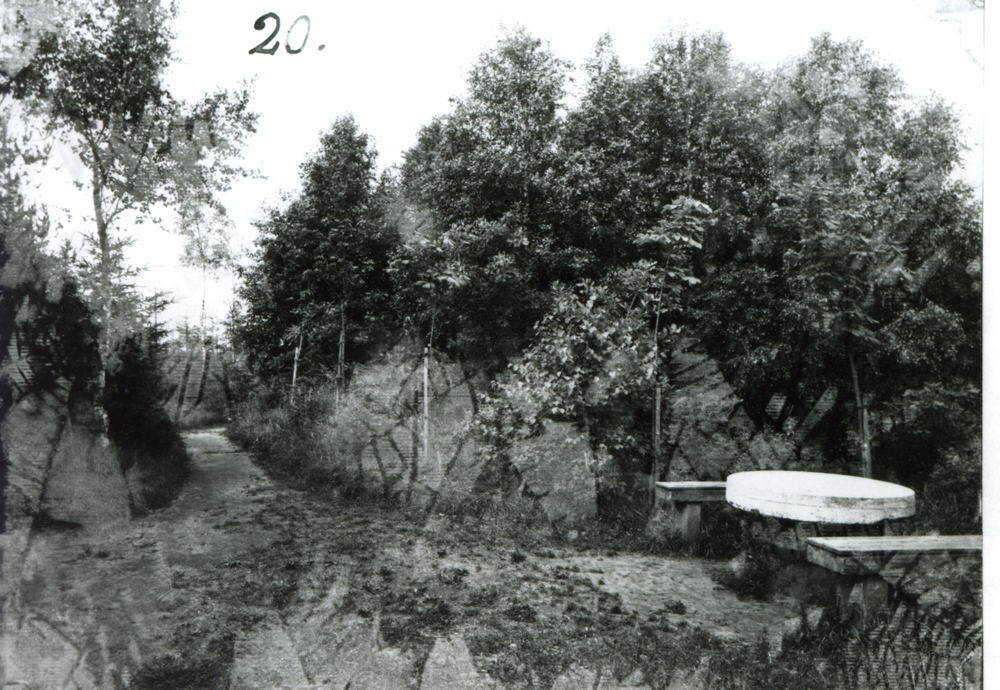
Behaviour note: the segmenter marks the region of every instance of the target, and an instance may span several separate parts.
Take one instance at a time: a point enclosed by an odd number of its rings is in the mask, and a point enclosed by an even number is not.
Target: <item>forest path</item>
[[[95,530],[34,528],[21,550],[4,543],[4,577],[13,577],[4,606],[2,652],[4,688],[411,688],[516,687],[603,688],[663,686],[640,653],[653,636],[678,656],[665,667],[683,681],[699,663],[698,645],[705,646],[704,630],[716,638],[754,642],[797,614],[794,603],[742,601],[711,578],[718,561],[581,550],[562,540],[540,538],[514,525],[402,511],[378,502],[348,501],[290,490],[271,480],[216,429],[189,433],[184,439],[194,459],[194,472],[180,497],[169,507],[120,527]],[[635,644],[622,652],[624,639]]]

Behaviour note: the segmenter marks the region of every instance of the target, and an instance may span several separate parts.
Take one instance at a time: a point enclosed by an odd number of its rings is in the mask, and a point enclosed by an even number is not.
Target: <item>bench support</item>
[[[675,501],[674,504],[678,517],[677,522],[681,536],[684,542],[690,546],[694,546],[699,542],[701,534],[701,503]]]
[[[679,481],[677,482],[656,482],[657,496],[672,503],[672,529],[679,533],[685,543],[693,548],[699,541],[701,536],[701,512],[702,504],[708,502],[725,502],[726,482]]]
[[[837,585],[836,592],[838,611],[843,615],[847,615],[856,610],[860,615],[862,620],[868,622],[887,611],[888,603],[888,583],[881,577],[877,575],[866,575],[858,577],[839,575]]]

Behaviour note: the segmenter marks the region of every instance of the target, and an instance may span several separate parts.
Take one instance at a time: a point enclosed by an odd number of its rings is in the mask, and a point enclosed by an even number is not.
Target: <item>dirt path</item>
[[[720,565],[702,560],[588,552],[503,521],[473,521],[408,513],[375,504],[326,500],[279,486],[226,441],[218,429],[185,437],[195,460],[195,472],[179,499],[166,509],[114,530],[36,529],[27,536],[4,535],[5,577],[10,578],[3,623],[4,688],[403,688],[530,687],[557,688],[678,687],[719,639],[753,642],[797,613],[792,602],[746,602],[715,584],[710,573]]]

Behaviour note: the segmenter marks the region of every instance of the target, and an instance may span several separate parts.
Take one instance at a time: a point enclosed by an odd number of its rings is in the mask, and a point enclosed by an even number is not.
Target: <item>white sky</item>
[[[181,14],[175,26],[177,62],[167,81],[176,96],[192,100],[205,92],[255,78],[253,109],[261,113],[259,130],[245,151],[246,162],[268,178],[241,182],[224,198],[236,223],[236,244],[251,248],[255,232],[250,224],[264,204],[277,204],[280,192],[297,189],[299,164],[316,147],[320,132],[339,116],[349,112],[376,141],[381,167],[399,163],[422,125],[450,109],[449,97],[464,95],[466,73],[482,52],[494,46],[502,28],[523,25],[534,35],[548,42],[555,55],[579,65],[590,55],[601,32],[610,32],[617,53],[627,67],[639,68],[648,60],[655,37],[676,26],[723,31],[736,59],[770,68],[807,50],[812,37],[827,30],[837,39],[853,37],[899,69],[910,93],[920,98],[935,90],[962,110],[973,150],[966,157],[967,179],[981,185],[984,108],[982,11],[940,14],[950,6],[967,7],[966,0],[846,0],[812,5],[798,0],[699,0],[620,0],[616,2],[521,0],[477,4],[448,0],[337,3],[326,0],[243,1],[231,0],[181,0]],[[199,271],[178,267],[181,244],[166,222],[160,231],[147,225],[137,229],[134,261],[149,268],[140,281],[151,290],[168,290],[177,301],[166,314],[175,323],[185,318],[198,324],[203,283]],[[57,217],[60,209],[69,209],[75,220],[63,224],[70,234],[89,210],[87,193],[74,190],[69,182],[84,175],[68,156],[59,170],[44,177],[37,195]],[[272,10],[281,16],[280,47],[275,56],[247,53],[271,32],[272,20],[265,31],[253,30],[254,19]],[[209,316],[221,319],[233,297],[234,278],[224,277],[207,285]],[[301,14],[310,17],[310,35],[302,52],[293,56],[283,49],[288,29]],[[304,34],[305,21],[296,26],[293,48]]]

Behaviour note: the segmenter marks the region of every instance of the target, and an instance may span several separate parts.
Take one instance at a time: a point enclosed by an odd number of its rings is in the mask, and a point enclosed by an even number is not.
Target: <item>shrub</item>
[[[357,497],[374,493],[365,487],[358,466],[362,446],[371,436],[365,424],[365,414],[356,396],[342,396],[339,412],[335,412],[336,391],[329,385],[294,391],[280,384],[263,385],[235,406],[227,434],[232,441],[251,451],[262,467],[271,474],[300,488],[337,490],[342,496]]]
[[[311,390],[294,396],[286,389],[279,385],[263,386],[237,407],[228,431],[230,439],[253,452],[261,463],[270,471],[292,481],[301,480],[304,469],[312,464],[317,464],[319,450],[315,440],[315,428],[321,416],[327,412],[327,406],[324,400]]]
[[[983,522],[979,509],[979,493],[982,489],[982,473],[976,470],[945,467],[933,472],[916,498],[917,510],[916,514],[904,523],[904,531],[914,534],[942,534],[946,535],[983,534]]]
[[[220,687],[229,674],[231,664],[217,659],[183,659],[171,656],[155,657],[138,669],[131,682],[131,687],[137,690],[170,690],[178,688],[209,688]]]
[[[103,403],[107,415],[109,439],[118,447],[123,471],[130,471],[134,508],[140,510],[160,508],[176,497],[190,473],[191,461],[176,427],[161,404],[163,384],[157,358],[157,345],[154,339],[132,335],[123,340],[116,348],[113,366],[106,374]]]
[[[715,654],[709,667],[709,687],[725,690],[734,690],[748,688],[767,688],[773,690],[820,690],[833,686],[822,671],[822,663],[815,651],[808,648],[784,650],[773,656],[767,641],[763,639],[754,645],[730,645],[724,650]]]

